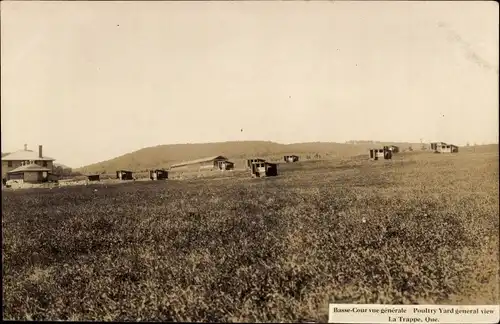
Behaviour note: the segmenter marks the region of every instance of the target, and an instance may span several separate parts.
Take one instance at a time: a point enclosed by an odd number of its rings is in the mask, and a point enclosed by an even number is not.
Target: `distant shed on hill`
[[[161,169],[156,169],[154,170],[150,170],[149,173],[149,178],[152,180],[167,180],[168,178],[168,171]]]
[[[288,163],[298,162],[299,160],[299,156],[295,155],[286,155],[284,156],[284,160],[287,164]]]
[[[88,180],[91,181],[100,181],[100,176],[99,174],[95,174],[93,175],[87,175]]]
[[[134,179],[132,171],[124,170],[120,170],[116,171],[116,178],[122,180],[132,180]]]
[[[209,157],[188,161],[186,161],[172,165],[170,168],[172,170],[184,170],[188,169],[195,170],[229,170],[234,167],[234,163],[230,162],[226,157],[218,155],[220,156],[215,156]]]
[[[252,159],[247,159],[247,165],[246,165],[248,170],[252,169],[252,164],[255,163],[262,162],[266,162],[266,160],[261,158],[250,158]]]
[[[400,150],[398,146],[394,145],[389,145],[388,148],[392,153],[399,153]]]
[[[431,143],[431,150],[436,153],[458,153],[459,148],[458,147],[458,146],[452,144],[448,144],[443,142],[433,142],[435,143]]]
[[[382,148],[374,149],[370,149],[369,151],[369,155],[370,159],[375,161],[381,159],[389,160],[392,159],[392,152],[387,145]]]
[[[266,177],[277,176],[278,174],[278,169],[277,164],[268,162],[253,162],[251,165],[251,176],[254,177]]]

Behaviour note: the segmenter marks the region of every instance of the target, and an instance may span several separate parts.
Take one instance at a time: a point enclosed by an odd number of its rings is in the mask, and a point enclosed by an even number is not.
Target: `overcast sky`
[[[283,143],[322,141],[343,142],[347,140],[442,141],[459,144],[498,142],[498,4],[494,2],[183,2],[7,2],[1,1],[1,136],[3,152],[22,149],[25,142],[32,149],[43,143],[45,153],[62,163],[75,167],[108,159],[145,147],[163,144],[247,140],[268,140]]]

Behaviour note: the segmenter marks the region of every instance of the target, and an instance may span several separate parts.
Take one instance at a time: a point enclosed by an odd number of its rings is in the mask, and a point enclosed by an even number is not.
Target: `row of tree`
[[[59,165],[53,167],[53,173],[61,177],[70,177],[79,176],[83,175],[80,172],[74,171],[70,168]]]

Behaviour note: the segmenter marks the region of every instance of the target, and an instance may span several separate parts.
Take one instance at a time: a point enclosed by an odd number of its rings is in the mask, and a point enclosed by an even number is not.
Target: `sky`
[[[498,143],[498,94],[499,28],[498,5],[495,1],[453,2],[335,2],[317,1],[295,2],[12,2],[1,1],[1,135],[2,153],[44,145],[44,153],[61,163],[75,167],[110,159],[145,147],[166,144],[253,140],[263,140],[284,143],[368,140],[420,142],[442,141],[460,145],[471,143]]]

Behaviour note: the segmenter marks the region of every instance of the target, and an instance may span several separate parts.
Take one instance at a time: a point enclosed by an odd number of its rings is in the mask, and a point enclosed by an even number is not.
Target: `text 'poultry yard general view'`
[[[464,149],[459,154],[435,154],[428,152],[402,152],[389,159],[371,160],[364,156],[340,159],[279,163],[279,175],[262,179],[249,177],[247,172],[235,173],[230,177],[156,181],[130,181],[124,184],[70,186],[63,188],[4,191],[2,195],[4,315],[6,319],[214,321],[290,322],[305,321],[326,322],[328,302],[411,304],[416,303],[498,303],[498,238],[499,218],[498,175],[498,145]]]

